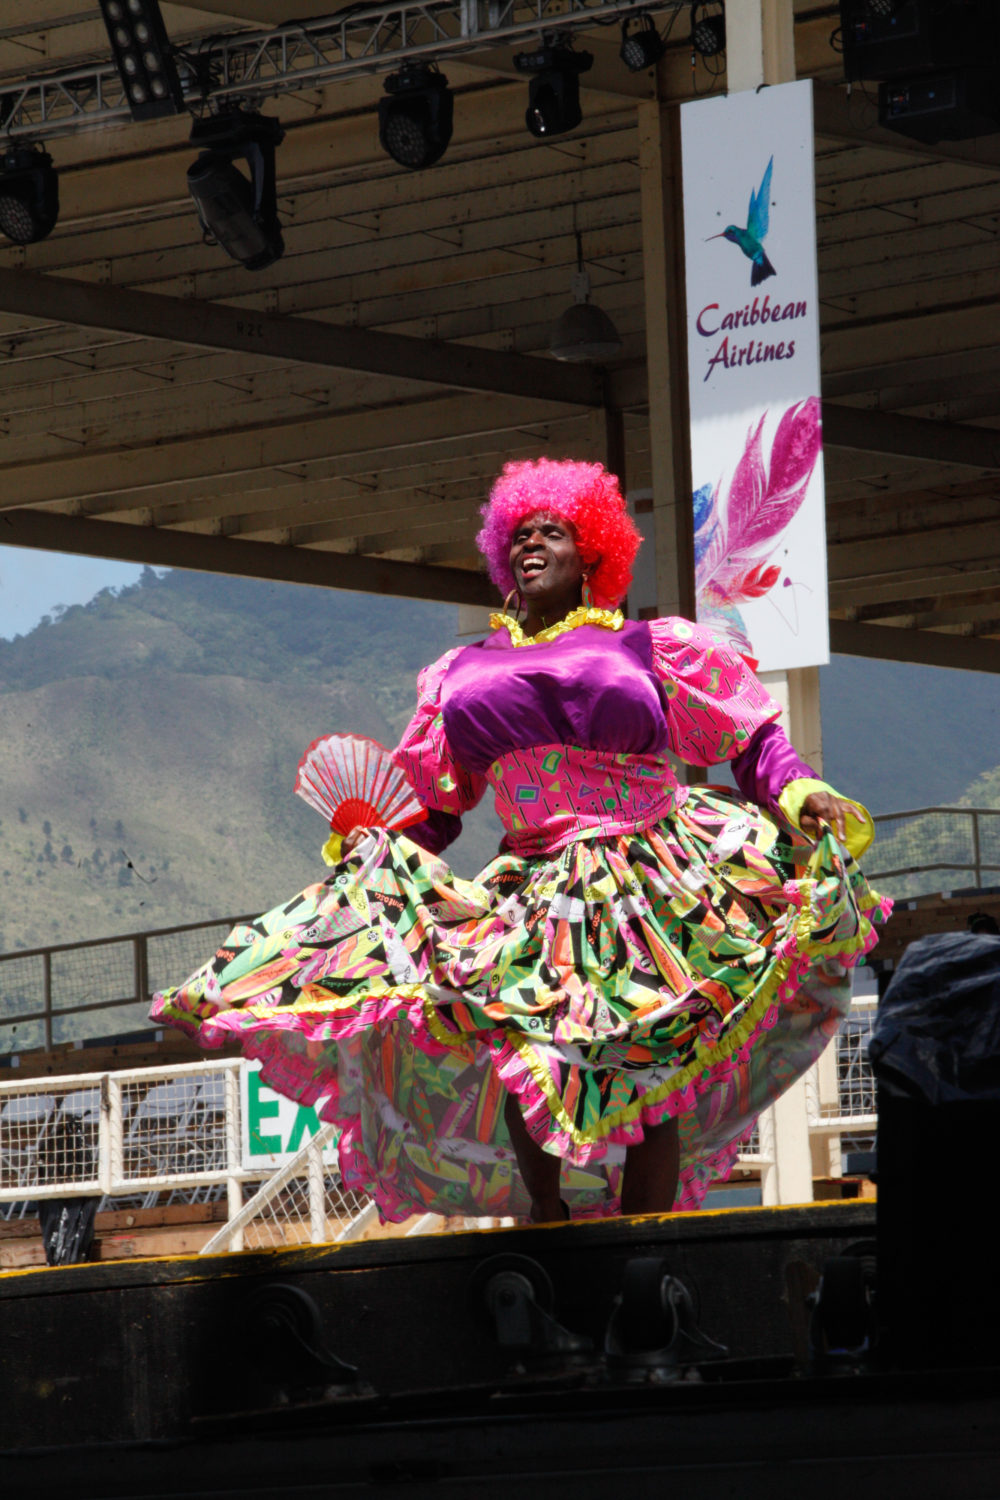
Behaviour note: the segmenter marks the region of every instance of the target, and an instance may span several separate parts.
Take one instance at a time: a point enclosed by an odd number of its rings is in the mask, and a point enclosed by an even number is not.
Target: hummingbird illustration
[[[708,238],[725,238],[738,246],[746,257],[751,260],[751,286],[756,286],[766,278],[777,274],[762,245],[769,228],[769,203],[773,162],[772,156],[763,175],[759,189],[755,192],[751,191],[746,229],[731,224],[719,234]]]

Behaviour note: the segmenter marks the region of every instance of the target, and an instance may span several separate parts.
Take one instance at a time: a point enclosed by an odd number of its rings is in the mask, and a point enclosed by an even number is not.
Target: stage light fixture
[[[418,170],[434,164],[442,157],[451,140],[453,125],[453,97],[445,76],[432,67],[418,62],[407,64],[386,79],[384,86],[386,97],[378,101],[379,143],[397,163],[412,170]]]
[[[549,346],[551,354],[561,362],[602,363],[621,352],[622,339],[611,318],[600,308],[590,302],[591,282],[583,260],[581,233],[576,231],[577,267],[572,279],[574,302],[558,318],[550,333]]]
[[[58,175],[47,152],[42,149],[29,146],[11,146],[4,153],[0,162],[0,233],[13,242],[24,245],[42,240],[51,232],[57,222],[59,210]]]
[[[702,0],[692,6],[691,19],[691,44],[694,51],[704,57],[714,57],[723,52],[726,46],[726,35],[724,7],[721,0]]]
[[[648,12],[636,17],[626,17],[622,23],[622,39],[619,56],[630,72],[638,72],[655,66],[665,54],[666,46]],[[635,30],[631,30],[634,21],[639,23]]]
[[[250,270],[263,269],[283,255],[284,243],[277,214],[275,152],[284,135],[279,120],[248,111],[238,110],[194,122],[189,141],[203,150],[187,172],[188,190],[193,197],[206,238],[217,242],[227,254]],[[237,158],[247,163],[249,179],[235,164]]]
[[[579,76],[593,66],[593,54],[586,52],[577,52],[563,46],[546,46],[533,53],[514,54],[513,62],[517,70],[530,76],[528,106],[525,117],[527,128],[536,138],[546,138],[568,132],[581,123],[582,115],[579,100]]]
[[[112,48],[113,58],[127,98],[132,119],[139,120],[175,114],[184,108],[182,88],[170,44],[157,0],[98,0]]]

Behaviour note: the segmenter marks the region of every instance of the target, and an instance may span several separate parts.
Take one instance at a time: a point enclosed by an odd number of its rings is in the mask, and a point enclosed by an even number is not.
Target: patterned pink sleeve
[[[430,811],[459,816],[480,801],[486,786],[485,778],[466,770],[455,761],[446,738],[441,711],[441,690],[448,670],[457,653],[464,648],[458,647],[449,652],[420,672],[417,683],[417,708],[392,756],[406,774],[419,798]]]
[[[693,765],[708,766],[739,756],[760,726],[779,718],[780,708],[763,687],[743,658],[716,638],[707,628],[678,617],[650,620],[653,649],[653,669],[668,699],[667,723],[670,748],[681,759]]]

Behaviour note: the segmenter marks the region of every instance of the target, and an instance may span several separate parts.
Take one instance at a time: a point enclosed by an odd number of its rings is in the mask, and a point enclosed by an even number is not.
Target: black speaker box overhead
[[[964,66],[991,67],[1000,64],[1000,0],[840,0],[840,16],[845,75],[847,82],[890,79],[921,71],[943,71]]]
[[[923,74],[879,83],[879,124],[931,145],[944,140],[957,141],[994,133],[1000,130],[1000,80],[995,73],[965,69],[941,73]]]

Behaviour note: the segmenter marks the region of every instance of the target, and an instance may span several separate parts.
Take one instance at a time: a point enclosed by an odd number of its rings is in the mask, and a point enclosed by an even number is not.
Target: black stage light
[[[726,46],[726,35],[724,7],[721,0],[702,0],[692,6],[691,21],[691,44],[694,51],[704,57],[714,57],[723,52]]]
[[[666,46],[648,13],[644,13],[638,17],[626,17],[622,23],[622,41],[620,51],[620,59],[631,72],[638,72],[655,66],[665,54]],[[634,20],[640,22],[636,31],[629,31]]]
[[[98,0],[112,47],[114,61],[122,83],[133,120],[176,114],[184,108],[182,88],[170,44],[157,0]]]
[[[204,149],[187,173],[187,183],[206,237],[215,241],[233,258],[252,270],[265,268],[283,255],[284,243],[277,215],[275,149],[285,135],[278,120],[247,111],[238,110],[195,122],[191,132],[191,144]],[[244,160],[250,172],[249,178],[234,165],[237,158]]]
[[[398,72],[388,76],[384,85],[386,96],[378,103],[379,141],[388,154],[402,166],[415,170],[433,165],[442,157],[451,140],[453,124],[453,98],[445,76],[430,66],[418,62],[405,64]]]
[[[579,97],[579,76],[593,66],[593,55],[587,52],[576,52],[562,46],[544,47],[534,53],[516,53],[513,60],[516,70],[530,75],[528,108],[525,117],[527,128],[536,138],[546,138],[567,132],[580,124],[582,119]]]
[[[51,158],[43,149],[26,146],[11,146],[5,152],[0,163],[0,232],[14,243],[24,245],[44,239],[56,225],[59,211],[58,177]]]

